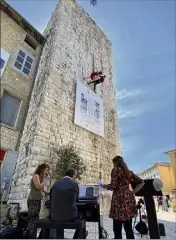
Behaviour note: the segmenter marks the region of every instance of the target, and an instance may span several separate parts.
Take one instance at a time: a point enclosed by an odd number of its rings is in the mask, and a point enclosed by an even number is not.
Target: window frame
[[[5,60],[5,62],[2,69],[0,69],[0,81],[2,77],[7,66],[9,60],[11,56],[11,54],[4,49],[5,48],[0,47],[0,50],[1,58],[4,62]]]
[[[21,110],[23,104],[23,100],[19,97],[9,91],[5,89],[2,89],[2,92],[0,100],[2,99],[4,93],[11,96],[12,97],[18,99],[20,101],[19,108],[17,113],[16,118],[14,122],[14,125],[9,125],[11,124],[5,123],[0,121],[0,126],[2,126],[7,127],[8,125],[8,129],[9,128],[14,130],[17,129],[18,121],[19,123],[19,118]]]
[[[25,77],[30,78],[32,75],[33,70],[35,63],[35,57],[27,51],[25,50],[21,47],[22,48],[17,49],[17,53],[15,55],[13,63],[13,69],[18,72],[24,75]],[[29,75],[28,75],[25,73],[23,71],[26,62],[30,64],[31,64],[31,69],[27,68],[29,71],[30,69]],[[21,58],[23,57],[19,55],[19,53],[20,51],[24,52],[25,55],[23,63],[21,63],[17,60],[17,57],[20,56]],[[20,63],[22,66],[21,69],[18,69],[15,65],[16,62]],[[32,60],[32,65],[31,63],[27,61],[27,57],[29,56]]]
[[[4,59],[0,57],[0,70],[2,71],[5,66],[5,62],[6,63]],[[3,61],[2,69],[1,67],[1,61]]]

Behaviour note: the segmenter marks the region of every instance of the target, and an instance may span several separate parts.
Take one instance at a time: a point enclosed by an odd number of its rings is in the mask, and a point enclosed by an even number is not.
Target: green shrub
[[[56,178],[57,179],[61,179],[63,176],[64,178],[65,171],[69,168],[74,168],[77,172],[77,179],[80,180],[83,173],[85,172],[86,168],[85,164],[84,164],[83,160],[80,155],[79,151],[72,145],[66,145],[61,147],[57,149],[54,149],[55,153],[55,158],[56,156],[58,161],[57,163],[55,172]]]

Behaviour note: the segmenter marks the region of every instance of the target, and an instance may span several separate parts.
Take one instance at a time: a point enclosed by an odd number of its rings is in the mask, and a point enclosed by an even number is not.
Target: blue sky
[[[176,4],[175,0],[99,0],[96,7],[91,6],[89,0],[78,0],[78,2],[89,14],[96,22],[113,43],[113,51],[115,78],[117,93],[117,99],[119,126],[121,144],[121,148],[124,158],[132,170],[138,172],[143,170],[158,161],[169,161],[169,158],[163,152],[175,148],[176,139],[175,120],[176,122],[175,113],[176,109],[175,104],[176,97],[175,86],[176,71],[175,66],[175,54],[176,50],[175,41],[175,32]],[[8,2],[30,22],[37,29],[42,32],[44,29],[58,0],[8,0]]]

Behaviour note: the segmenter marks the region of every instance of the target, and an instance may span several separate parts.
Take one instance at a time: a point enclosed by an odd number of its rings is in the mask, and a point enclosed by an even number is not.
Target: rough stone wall
[[[18,140],[19,135],[19,131],[15,131],[12,129],[8,128],[4,126],[1,126],[1,147],[4,149],[16,150],[16,148]]]
[[[10,201],[19,200],[23,209],[26,209],[26,200],[29,190],[29,182],[37,165],[43,162],[49,163],[54,171],[57,162],[53,155],[53,148],[69,143],[73,144],[79,149],[87,167],[87,171],[82,178],[82,182],[87,183],[97,183],[101,173],[104,182],[108,182],[110,178],[110,173],[112,166],[111,160],[115,155],[120,153],[119,139],[118,134],[116,107],[116,98],[114,82],[111,43],[95,23],[75,1],[71,0],[61,0],[55,10],[45,32],[46,38],[46,42],[43,50],[33,91],[27,118],[21,142],[19,157],[17,164],[10,196]],[[98,87],[98,95],[102,97],[104,102],[105,137],[103,138],[73,124],[74,118],[76,83],[77,80],[90,75],[93,70],[102,70],[107,77],[105,83]]]
[[[26,31],[23,29],[7,15],[1,10],[1,47],[10,54],[10,56],[5,69],[2,76],[1,81],[1,97],[4,91],[5,91],[22,101],[19,114],[16,123],[14,127],[3,124],[1,131],[1,148],[7,150],[17,150],[18,142],[20,135],[20,131],[24,121],[29,98],[33,84],[34,76],[35,76],[36,68],[33,68],[33,73],[31,77],[25,75],[13,68],[14,62],[18,53],[20,49],[25,50],[31,54],[35,58],[35,63],[36,67],[39,60],[41,49],[40,45],[36,50],[32,49],[29,45],[24,42],[26,35]]]

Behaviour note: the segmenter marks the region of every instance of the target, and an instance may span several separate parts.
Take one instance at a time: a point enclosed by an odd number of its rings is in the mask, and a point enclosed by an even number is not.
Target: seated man
[[[64,178],[55,182],[51,190],[51,220],[59,222],[67,222],[74,221],[78,219],[78,214],[76,204],[77,201],[79,196],[79,188],[78,184],[74,181],[76,177],[76,171],[73,169],[68,169],[65,174]],[[61,231],[57,231],[57,239],[63,239],[63,234]],[[79,235],[79,231],[76,230],[73,238],[76,239]]]

